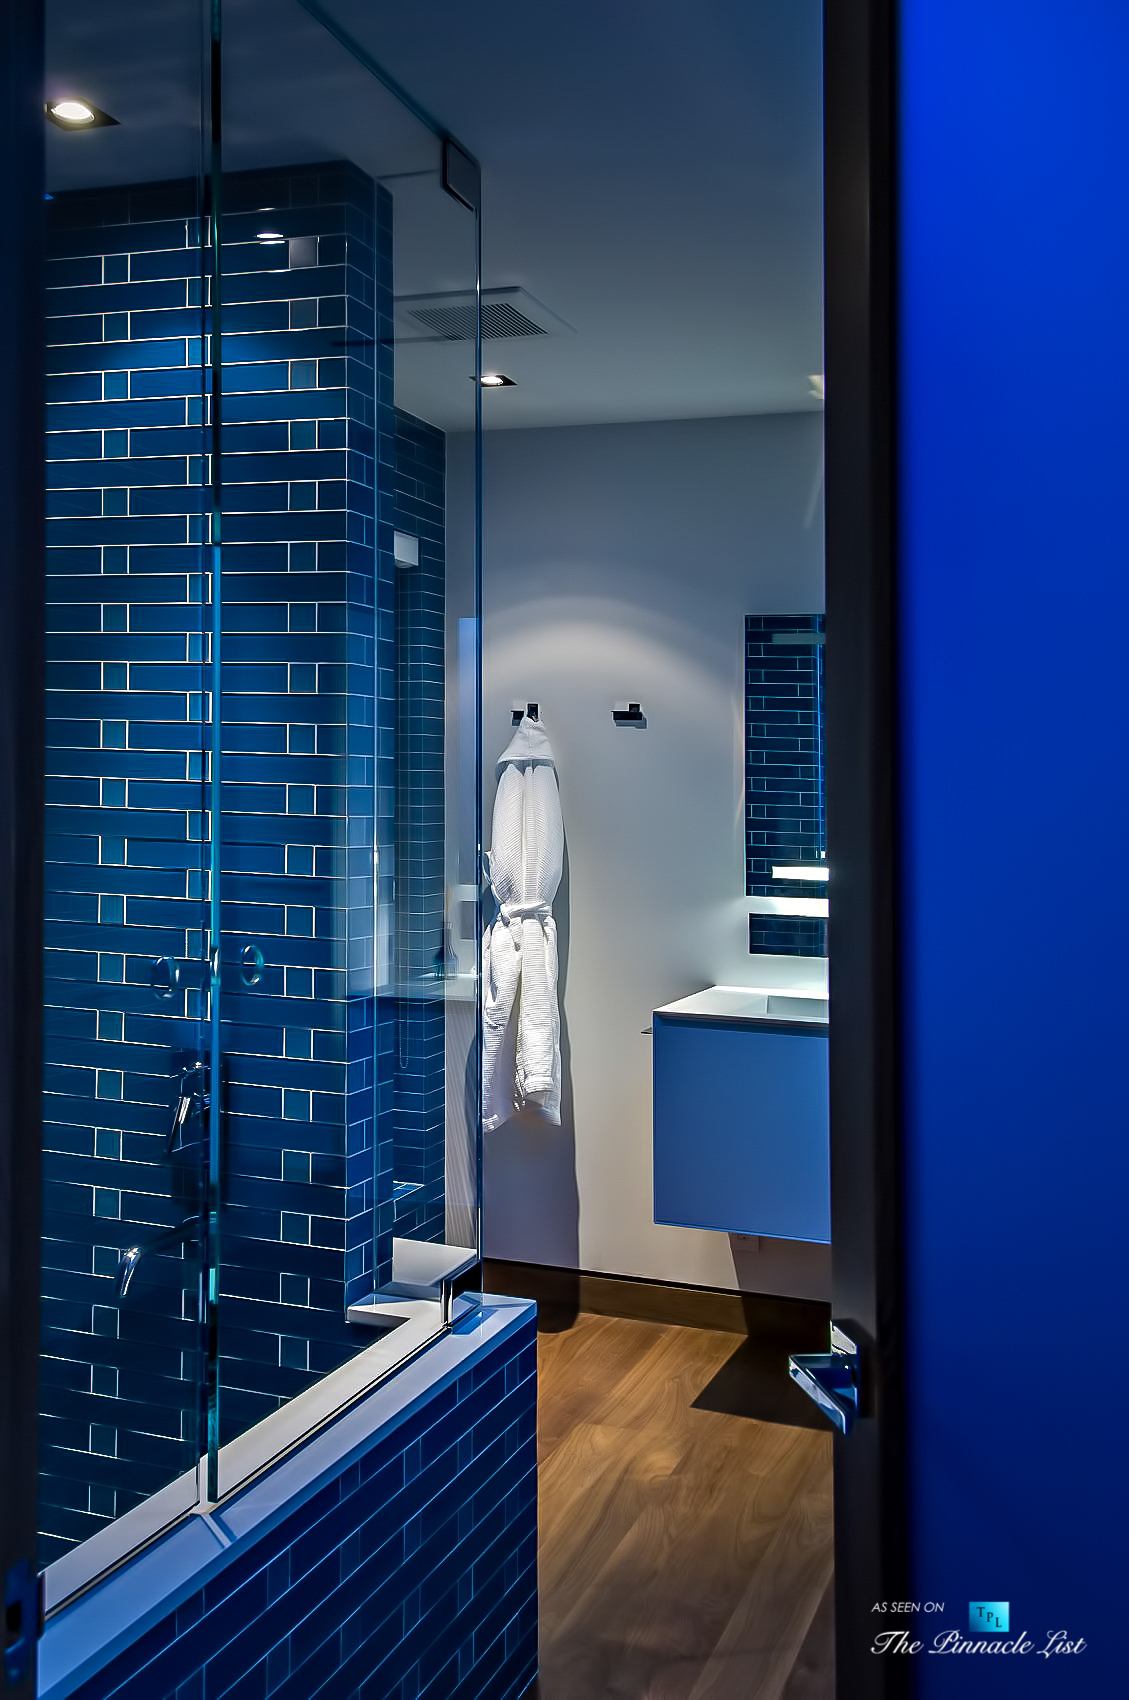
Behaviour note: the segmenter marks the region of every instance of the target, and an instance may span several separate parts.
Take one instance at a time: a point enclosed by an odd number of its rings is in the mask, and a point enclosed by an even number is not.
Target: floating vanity
[[[828,1091],[828,1008],[825,960],[807,959],[802,979],[796,975],[797,959],[790,959],[787,970],[763,975],[767,983],[746,987],[714,986],[654,1011],[654,1216],[657,1223],[823,1243],[830,1242]]]

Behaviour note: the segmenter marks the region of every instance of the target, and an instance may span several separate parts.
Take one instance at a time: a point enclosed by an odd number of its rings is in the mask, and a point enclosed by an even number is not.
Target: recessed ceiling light
[[[118,121],[88,101],[75,97],[68,97],[46,104],[45,109],[46,117],[58,127],[73,130],[117,125]]]
[[[84,102],[76,100],[66,100],[58,102],[50,108],[51,113],[55,118],[74,123],[91,123],[94,118],[94,110]]]
[[[285,242],[286,239],[283,233],[270,229],[257,232],[257,240],[261,243],[267,245],[277,245]]]
[[[482,373],[480,381],[482,387],[513,387],[515,381],[506,375],[499,373]]]

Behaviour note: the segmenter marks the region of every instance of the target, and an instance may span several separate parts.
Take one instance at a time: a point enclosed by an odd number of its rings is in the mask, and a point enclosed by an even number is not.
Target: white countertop
[[[826,984],[815,980],[807,985],[713,986],[655,1009],[655,1015],[703,1020],[748,1021],[759,1024],[770,1021],[827,1023],[828,1005]]]

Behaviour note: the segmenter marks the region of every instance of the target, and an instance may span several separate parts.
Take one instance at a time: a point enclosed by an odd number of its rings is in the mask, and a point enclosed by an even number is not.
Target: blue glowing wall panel
[[[818,862],[825,843],[823,788],[823,724],[822,615],[746,616],[745,649],[746,895],[811,898],[826,895],[826,887],[808,882],[772,880],[772,863]],[[817,918],[752,915],[750,919],[750,951],[821,956],[826,955],[826,920]]]
[[[1129,711],[1122,655],[1129,605],[1123,490],[1127,465],[1125,283],[1129,268],[1123,163],[1129,154],[1129,8],[1094,0],[1067,7],[1000,0],[902,0],[899,73],[899,629],[901,774],[906,1298],[906,1421],[914,1598],[946,1601],[945,1626],[967,1630],[969,1600],[1008,1600],[1011,1624],[1041,1646],[1052,1628],[1088,1642],[1078,1655],[913,1660],[922,1700],[1112,1694],[1125,1686],[1124,1580],[1129,1491],[1119,1413],[1127,1387],[1123,1336],[1125,1212],[1129,1188],[1125,1038],[1129,1017],[1121,903],[1098,895],[1129,834],[1125,773]]]
[[[536,1677],[537,1655],[536,1332],[534,1315],[391,1432],[376,1430],[366,1451],[117,1658],[73,1692],[75,1700],[221,1700],[504,1700],[520,1700]]]

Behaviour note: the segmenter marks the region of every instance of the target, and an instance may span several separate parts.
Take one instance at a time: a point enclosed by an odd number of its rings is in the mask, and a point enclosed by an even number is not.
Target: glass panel
[[[444,1277],[477,1258],[477,1088],[474,1080],[477,938],[476,219],[443,185],[443,144],[374,74],[365,45],[325,26],[296,0],[228,0],[223,16],[222,331],[222,1034],[225,1096],[220,1303],[220,1403],[223,1491],[286,1442],[272,1418],[282,1405],[377,1342],[414,1350],[443,1325]],[[338,1376],[321,1389],[321,1416],[361,1384]],[[454,312],[454,326],[419,316],[428,308]],[[411,1260],[412,1240],[428,1241],[429,1253]]]
[[[478,1175],[477,972],[479,932],[477,798],[479,700],[475,529],[476,309],[474,217],[442,187],[439,159],[430,170],[385,181],[392,200],[395,242],[394,363],[395,476],[386,495],[394,530],[394,599],[396,659],[395,814],[380,816],[382,859],[391,857],[393,877],[380,881],[379,933],[392,944],[381,964],[381,1019],[395,1035],[395,1054],[381,1078],[393,1101],[394,1283],[415,1286],[457,1277],[478,1259]]]
[[[208,814],[206,733],[210,704],[207,439],[201,166],[202,9],[197,0],[167,0],[158,8],[92,8],[82,0],[48,0],[47,120],[48,624],[45,1087],[40,1560],[52,1570],[51,1604],[194,1502],[201,1435],[202,1218],[206,1167]]]

